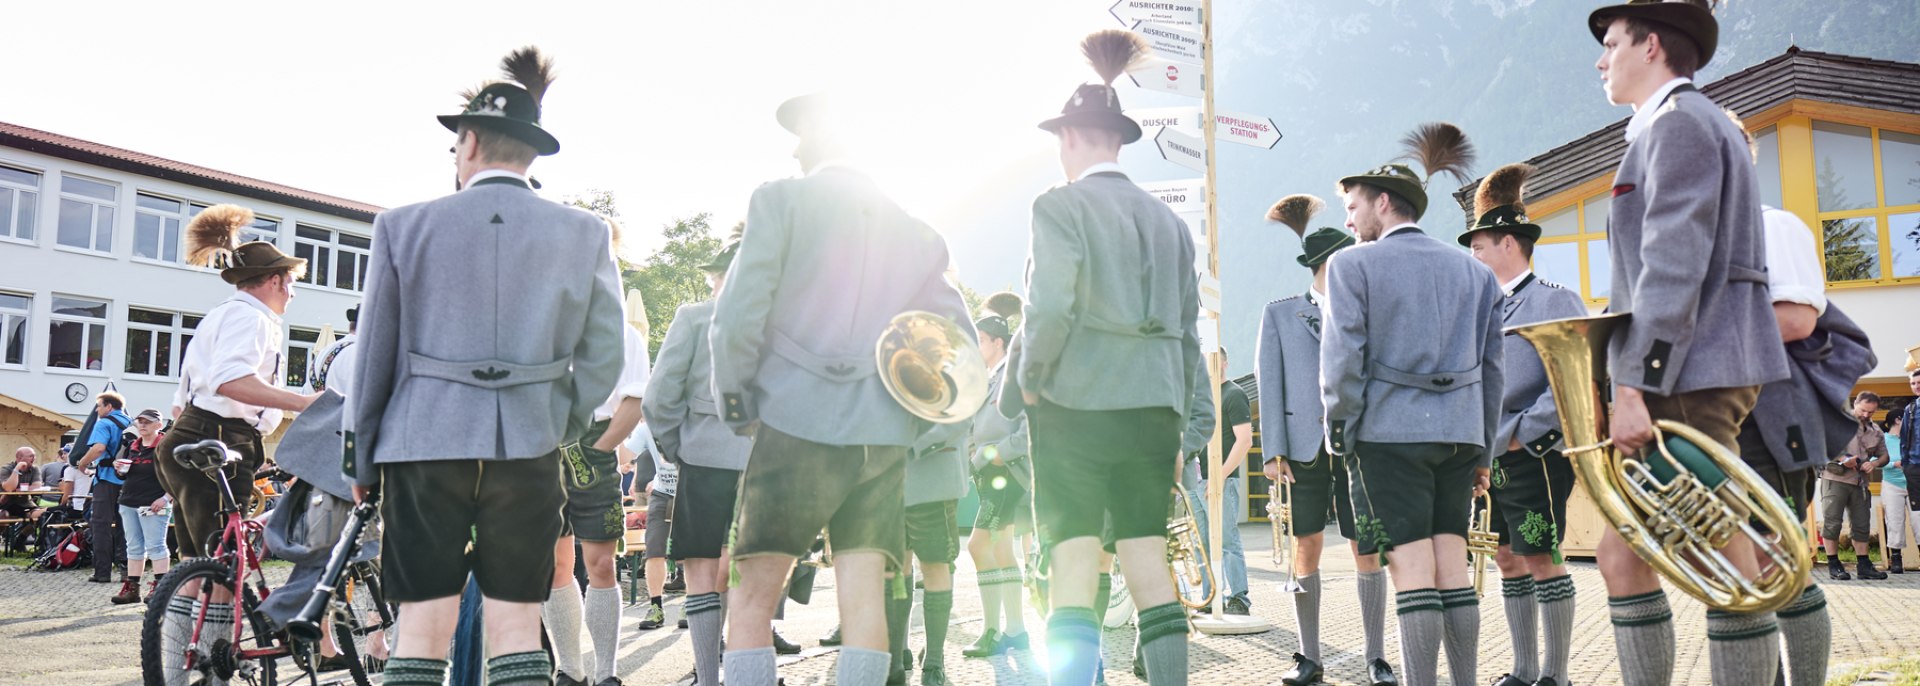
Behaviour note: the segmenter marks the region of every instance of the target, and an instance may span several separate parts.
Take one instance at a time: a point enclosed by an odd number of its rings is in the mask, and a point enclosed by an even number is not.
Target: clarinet
[[[320,623],[352,559],[358,554],[360,547],[359,540],[367,524],[376,515],[380,491],[376,485],[352,511],[352,515],[344,525],[341,537],[332,550],[325,569],[305,605],[287,627],[288,633],[296,639],[312,642],[321,640],[323,635]]]

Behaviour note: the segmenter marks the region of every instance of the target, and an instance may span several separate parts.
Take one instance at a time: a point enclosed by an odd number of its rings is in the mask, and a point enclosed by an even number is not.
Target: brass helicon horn
[[[1807,540],[1798,519],[1775,492],[1733,452],[1692,427],[1669,420],[1655,421],[1655,439],[1643,455],[1629,456],[1614,451],[1606,437],[1607,414],[1597,395],[1613,330],[1631,316],[1625,313],[1551,321],[1508,329],[1532,343],[1540,353],[1559,412],[1567,448],[1580,483],[1606,521],[1645,562],[1680,589],[1712,608],[1743,613],[1774,611],[1801,595],[1811,569]],[[1741,537],[1754,543],[1764,562],[1758,573],[1749,578],[1721,550]]]
[[[1189,609],[1210,608],[1216,588],[1210,581],[1211,573],[1209,558],[1201,538],[1200,531],[1182,488],[1174,486],[1168,523],[1168,556],[1179,602]]]
[[[988,372],[976,342],[951,319],[925,311],[907,311],[895,316],[876,342],[876,359],[879,375],[890,395],[910,413],[934,423],[951,424],[969,420],[986,400],[988,392]]]

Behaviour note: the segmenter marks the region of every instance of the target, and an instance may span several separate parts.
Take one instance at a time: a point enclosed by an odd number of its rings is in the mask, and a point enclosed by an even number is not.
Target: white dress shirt
[[[319,373],[321,365],[325,365],[325,375],[318,378],[323,387],[345,397],[352,397],[351,390],[357,374],[357,336],[349,334],[315,356],[312,363],[315,373]],[[330,355],[332,362],[327,362]]]
[[[244,292],[236,292],[233,296],[211,310],[198,325],[192,345],[188,346],[182,362],[182,379],[175,393],[173,406],[177,408],[197,407],[223,417],[246,420],[262,434],[271,433],[281,421],[284,413],[278,409],[249,405],[220,395],[217,390],[228,382],[252,375],[271,387],[279,387],[283,360],[283,334],[281,317],[256,298]]]
[[[1819,314],[1824,314],[1827,304],[1818,253],[1811,230],[1793,213],[1763,205],[1763,220],[1768,283],[1772,301],[1796,303],[1812,306]]]
[[[1083,180],[1094,174],[1105,172],[1124,174],[1122,167],[1118,164],[1114,162],[1102,162],[1092,165],[1084,170],[1081,174],[1075,181]]]
[[[1518,275],[1513,279],[1502,284],[1501,287],[1504,295],[1511,297],[1516,289],[1527,277],[1533,273],[1529,268]]]
[[[1625,138],[1630,143],[1636,139],[1640,133],[1652,125],[1658,111],[1674,89],[1684,84],[1691,84],[1692,80],[1686,77],[1677,77],[1657,89],[1643,106],[1638,107],[1629,121],[1625,131]]]
[[[503,169],[494,168],[480,171],[473,174],[462,189],[471,188],[478,182],[486,178],[501,177],[515,179],[530,186],[530,180],[526,175]]]
[[[1419,229],[1418,225],[1413,222],[1407,222],[1395,226],[1382,233],[1381,239],[1407,229]]]
[[[603,421],[611,419],[622,399],[627,398],[642,398],[650,375],[647,342],[630,324],[624,328],[624,365],[612,395],[592,413],[594,421]]]

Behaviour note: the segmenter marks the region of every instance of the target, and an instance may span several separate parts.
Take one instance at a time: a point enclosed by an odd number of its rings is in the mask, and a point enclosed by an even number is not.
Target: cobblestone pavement
[[[137,649],[141,606],[114,607],[106,602],[118,585],[86,583],[86,572],[37,573],[0,565],[0,642],[10,656],[0,663],[0,684],[136,684],[139,680]],[[1276,684],[1296,646],[1290,600],[1276,589],[1281,577],[1271,565],[1265,525],[1247,525],[1244,530],[1255,614],[1275,624],[1273,632],[1243,636],[1194,636],[1190,647],[1191,684]],[[1882,658],[1914,654],[1912,608],[1920,607],[1920,574],[1908,574],[1885,581],[1828,582],[1824,585],[1833,619],[1833,672]],[[1361,636],[1351,556],[1331,532],[1323,566],[1323,634],[1331,684],[1353,684],[1362,677]],[[971,567],[963,555],[956,577],[959,587],[947,648],[948,675],[953,684],[1044,684],[1041,651],[983,660],[962,658],[958,652],[977,638],[981,622]],[[687,632],[673,627],[681,612],[681,598],[669,596],[666,628],[644,632],[636,630],[643,604],[627,608],[621,637],[619,673],[628,686],[660,686],[682,683],[693,667]],[[1572,682],[1584,685],[1619,684],[1602,583],[1592,563],[1572,564],[1578,592],[1572,659]],[[835,623],[831,573],[823,573],[811,606],[790,605],[780,633],[808,648],[801,656],[782,658],[781,675],[793,686],[832,683],[836,652],[816,645]],[[1703,607],[1682,594],[1672,593],[1678,647],[1676,684],[1709,683]],[[1489,570],[1488,594],[1483,600],[1478,680],[1483,684],[1512,665],[1495,572]],[[1107,677],[1110,684],[1139,684],[1130,672],[1133,628],[1127,627],[1105,633]],[[1397,634],[1390,610],[1387,641],[1391,660],[1397,664]],[[921,654],[924,642],[917,609],[912,644],[916,655]],[[1027,625],[1036,630],[1045,624],[1029,611]]]

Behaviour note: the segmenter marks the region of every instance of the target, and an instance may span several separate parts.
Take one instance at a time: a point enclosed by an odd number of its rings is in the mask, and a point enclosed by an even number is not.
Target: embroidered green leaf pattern
[[[1379,563],[1384,567],[1388,565],[1387,551],[1391,546],[1391,539],[1386,532],[1383,521],[1369,515],[1357,515],[1355,519],[1357,534],[1360,539],[1372,541],[1378,551]]]
[[[1491,486],[1496,489],[1505,488],[1507,484],[1508,480],[1507,474],[1503,466],[1495,461],[1491,478]]]

